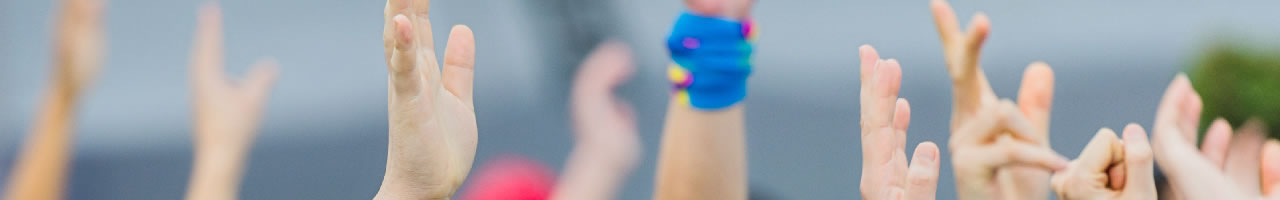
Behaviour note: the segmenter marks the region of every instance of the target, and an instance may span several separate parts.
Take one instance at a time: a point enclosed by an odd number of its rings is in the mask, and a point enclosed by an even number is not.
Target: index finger
[[[223,38],[221,16],[217,3],[211,2],[203,5],[200,9],[198,22],[192,54],[191,63],[192,70],[191,71],[193,80],[200,84],[205,84],[221,80],[223,76],[222,68],[224,65]]]
[[[937,26],[939,36],[945,47],[950,41],[954,41],[956,36],[960,34],[956,17],[952,8],[946,0],[931,0],[931,8],[936,26]]]

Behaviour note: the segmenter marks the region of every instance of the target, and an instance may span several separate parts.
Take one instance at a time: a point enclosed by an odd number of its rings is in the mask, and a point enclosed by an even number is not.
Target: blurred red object
[[[517,155],[502,155],[484,165],[479,172],[475,174],[461,196],[463,200],[545,200],[549,198],[554,186],[554,174],[546,165],[531,159]]]

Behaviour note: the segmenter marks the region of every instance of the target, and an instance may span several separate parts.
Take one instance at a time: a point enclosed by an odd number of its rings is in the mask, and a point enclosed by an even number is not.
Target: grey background
[[[914,121],[907,142],[937,141],[946,150],[951,90],[926,0],[870,1],[838,0],[765,1],[754,8],[761,34],[747,113],[750,179],[754,191],[785,199],[858,199],[859,155],[856,53],[858,44],[875,44],[883,56],[901,59],[905,71],[901,96],[912,101]],[[252,61],[263,56],[275,56],[283,66],[240,194],[244,199],[360,199],[372,197],[381,181],[386,148],[386,73],[380,40],[383,1],[293,0],[223,0],[228,67],[233,74],[242,74]],[[1224,32],[1241,33],[1262,44],[1277,44],[1280,24],[1277,1],[1061,1],[960,0],[951,2],[966,22],[973,11],[986,11],[994,23],[982,62],[999,96],[1014,97],[1025,65],[1041,59],[1054,66],[1058,82],[1052,124],[1053,148],[1072,158],[1099,126],[1120,127],[1131,121],[1150,126],[1156,104],[1168,81],[1214,36]],[[476,102],[481,139],[476,166],[497,155],[519,153],[560,168],[571,146],[565,102],[571,72],[584,51],[601,38],[613,36],[633,44],[640,72],[620,93],[636,105],[646,152],[642,164],[628,180],[620,199],[649,199],[667,87],[661,72],[667,61],[661,41],[682,4],[674,0],[436,0],[431,7],[437,47],[442,48],[449,25],[468,24],[475,30],[478,43]],[[79,106],[71,199],[181,199],[190,167],[190,106],[186,67],[199,0],[110,0],[106,16],[109,55],[97,83]],[[0,178],[7,178],[15,155],[33,119],[49,77],[51,25],[55,1],[0,0]],[[943,200],[955,197],[949,154],[944,153],[939,195]]]

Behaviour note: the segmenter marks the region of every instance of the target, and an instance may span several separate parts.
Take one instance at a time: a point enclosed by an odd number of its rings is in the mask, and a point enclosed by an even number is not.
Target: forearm
[[[616,199],[616,194],[622,183],[634,168],[631,164],[619,162],[617,156],[604,154],[605,151],[597,151],[597,149],[611,147],[602,147],[598,145],[578,143],[574,149],[556,186],[551,199],[556,200],[582,200],[605,199]]]
[[[17,162],[8,185],[5,199],[61,199],[63,189],[73,150],[72,119],[73,107],[76,96],[74,91],[69,87],[59,84],[51,89],[36,121],[37,125],[28,137],[23,150]]]
[[[246,154],[245,150],[225,148],[217,149],[211,149],[207,147],[204,149],[197,149],[195,153],[195,159],[193,165],[193,171],[190,178],[186,195],[186,199],[191,200],[210,200],[237,199],[239,187],[244,167]]]
[[[655,199],[747,199],[747,186],[744,117],[744,109],[741,104],[714,111],[695,110],[687,104],[681,104],[674,101],[669,106],[658,163],[655,193]]]

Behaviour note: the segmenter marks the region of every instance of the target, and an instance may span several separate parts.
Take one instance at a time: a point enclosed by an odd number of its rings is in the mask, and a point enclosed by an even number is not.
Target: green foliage
[[[1217,117],[1223,117],[1237,127],[1252,116],[1264,121],[1272,138],[1280,138],[1280,49],[1258,47],[1254,44],[1219,40],[1200,55],[1194,64],[1189,75],[1195,88],[1204,99],[1204,108],[1201,119],[1201,127],[1205,127]]]

